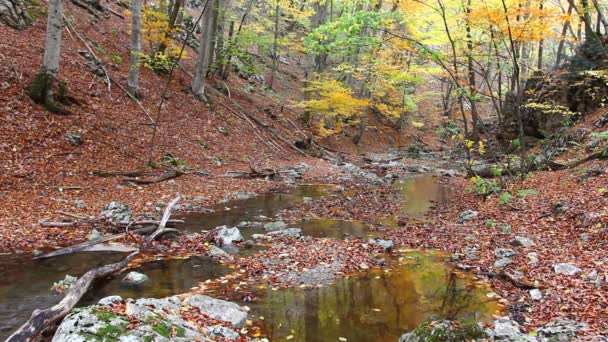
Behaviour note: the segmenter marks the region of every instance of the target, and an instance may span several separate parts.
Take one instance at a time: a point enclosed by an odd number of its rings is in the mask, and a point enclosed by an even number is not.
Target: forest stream
[[[300,340],[336,341],[339,337],[351,341],[394,341],[402,334],[431,319],[457,319],[489,322],[499,305],[488,297],[488,289],[473,282],[468,276],[455,272],[447,263],[448,255],[433,251],[401,250],[392,252],[394,260],[392,269],[371,271],[366,274],[343,278],[328,286],[309,289],[293,288],[281,289],[261,287],[256,290],[257,301],[244,303],[236,292],[232,294],[234,302],[251,307],[251,318],[260,322],[264,334],[272,340],[282,340],[293,334]],[[84,252],[45,260],[32,260],[30,255],[5,255],[0,268],[2,279],[0,286],[0,339],[4,339],[30,316],[34,309],[49,307],[62,298],[52,293],[50,287],[68,274],[78,277],[91,268],[122,259],[125,255],[115,252]],[[107,296],[118,295],[124,298],[165,297],[186,292],[200,282],[219,277],[234,271],[207,257],[193,257],[186,259],[157,260],[140,265],[135,271],[146,274],[150,279],[142,285],[128,286],[121,281],[123,274],[97,283],[80,302],[79,306],[90,305]],[[267,218],[276,221],[281,219],[283,211],[293,205],[312,198],[331,195],[331,186],[302,185],[284,193],[268,193],[247,199],[231,201],[217,205],[212,212],[183,214],[179,217],[186,221],[177,228],[191,232],[208,230],[220,225],[240,226],[245,240],[263,229],[258,227],[244,227],[243,223]],[[438,182],[438,177],[422,176],[405,180],[395,185],[400,187],[404,200],[402,211],[409,218],[422,220],[433,204],[447,200],[449,189]],[[373,235],[364,223],[314,217],[292,225],[302,229],[302,234],[316,237],[339,238],[350,236],[366,238]],[[252,249],[227,249],[227,253],[251,255],[264,246],[257,246]]]

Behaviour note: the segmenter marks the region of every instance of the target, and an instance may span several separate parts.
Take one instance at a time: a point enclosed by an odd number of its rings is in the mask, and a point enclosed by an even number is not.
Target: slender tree
[[[131,36],[131,50],[129,66],[129,70],[127,84],[129,93],[135,97],[139,97],[139,70],[142,39],[142,33],[141,29],[142,25],[142,0],[131,0],[132,21]]]
[[[209,0],[208,5],[204,8],[202,28],[201,36],[199,42],[198,56],[194,72],[194,76],[191,85],[191,90],[194,96],[199,100],[207,102],[207,98],[204,89],[208,72],[213,39],[212,35],[213,9],[215,5],[215,0]]]

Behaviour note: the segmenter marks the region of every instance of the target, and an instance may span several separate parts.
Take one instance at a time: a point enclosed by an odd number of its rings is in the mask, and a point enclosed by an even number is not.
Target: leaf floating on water
[[[343,337],[339,337],[338,340],[340,341],[344,341],[342,342],[347,341],[347,338]]]
[[[381,310],[376,308],[373,308],[372,311],[379,312],[381,312]]]
[[[286,338],[286,340],[290,340],[294,338],[294,336],[292,335],[288,335]]]

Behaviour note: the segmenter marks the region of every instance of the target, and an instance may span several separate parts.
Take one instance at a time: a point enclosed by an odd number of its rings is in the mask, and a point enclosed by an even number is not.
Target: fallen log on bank
[[[105,277],[126,267],[130,261],[134,259],[139,252],[134,252],[121,261],[117,263],[107,265],[93,269],[87,272],[77,280],[75,284],[68,290],[64,298],[57,304],[49,308],[42,310],[35,310],[29,320],[24,324],[7,339],[6,342],[27,342],[37,340],[41,333],[65,317],[80,300],[92,284],[98,278]]]
[[[103,237],[90,241],[83,242],[78,244],[56,250],[33,258],[34,259],[45,259],[59,256],[64,255],[76,253],[84,250],[90,247],[103,243],[115,240],[124,237],[127,233],[122,233]],[[146,234],[152,232],[158,228],[155,226],[150,226],[139,229],[133,230],[129,233],[140,234]]]

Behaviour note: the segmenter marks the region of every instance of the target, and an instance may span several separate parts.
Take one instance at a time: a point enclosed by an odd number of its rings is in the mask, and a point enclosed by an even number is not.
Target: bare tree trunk
[[[599,21],[601,22],[604,28],[605,33],[608,34],[608,20],[607,20],[605,15],[604,10],[598,0],[592,0],[592,1],[597,12]]]
[[[195,97],[202,101],[207,101],[204,90],[206,80],[208,71],[213,38],[211,35],[212,29],[213,13],[213,9],[215,5],[215,0],[210,0],[204,9],[205,13],[203,15],[203,27],[200,39],[200,45],[198,51],[198,56],[195,68],[194,75],[191,86],[191,90]]]
[[[224,0],[218,0],[218,13],[217,28],[215,38],[215,56],[214,71],[221,71],[224,64],[225,55],[224,46],[224,36],[226,16],[226,5]]]
[[[556,70],[560,65],[563,53],[566,37],[568,31],[570,27],[570,22],[569,20],[564,23],[560,37],[558,48],[556,55],[556,61],[554,67]],[[570,3],[567,11],[568,17],[570,16],[573,10],[573,6],[572,3]]]
[[[131,50],[129,66],[129,70],[127,84],[127,89],[131,95],[137,98],[139,97],[139,63],[141,51],[142,37],[141,26],[142,28],[142,0],[131,0],[132,29],[131,30]]]
[[[49,0],[48,7],[48,11],[46,37],[45,49],[43,63],[38,73],[32,82],[29,88],[29,93],[31,98],[38,103],[43,104],[47,109],[57,112],[63,111],[55,102],[53,87],[56,78],[58,74],[60,58],[62,33],[64,26],[63,15],[64,17],[64,9],[63,0]]]
[[[165,33],[165,39],[171,39],[171,35],[173,31],[176,26],[177,21],[180,11],[184,4],[184,0],[177,0],[170,6],[171,10],[169,17],[168,27]],[[159,44],[158,52],[164,53],[168,45],[163,41]]]
[[[542,70],[543,66],[544,40],[542,37],[539,41],[538,46],[538,55],[537,68],[538,70]],[[539,5],[539,9],[542,11],[544,8],[544,2],[541,0]]]
[[[5,24],[13,28],[18,29],[23,29],[29,25],[32,21],[32,19],[27,12],[25,8],[24,4],[22,0],[0,0],[0,22]]]
[[[475,96],[477,92],[476,85],[475,72],[473,64],[473,46],[470,23],[469,18],[471,11],[471,0],[468,0],[467,3],[466,12],[467,16],[466,23],[467,48],[468,52],[468,77],[469,87],[470,95],[469,93],[470,110],[472,122],[472,132],[474,140],[478,139],[479,135],[479,119],[477,110],[477,106]]]
[[[269,82],[268,87],[273,90],[274,81],[276,72],[277,72],[278,52],[279,18],[279,4],[278,0],[276,0],[275,10],[274,35],[273,41],[272,62],[271,73]]]

